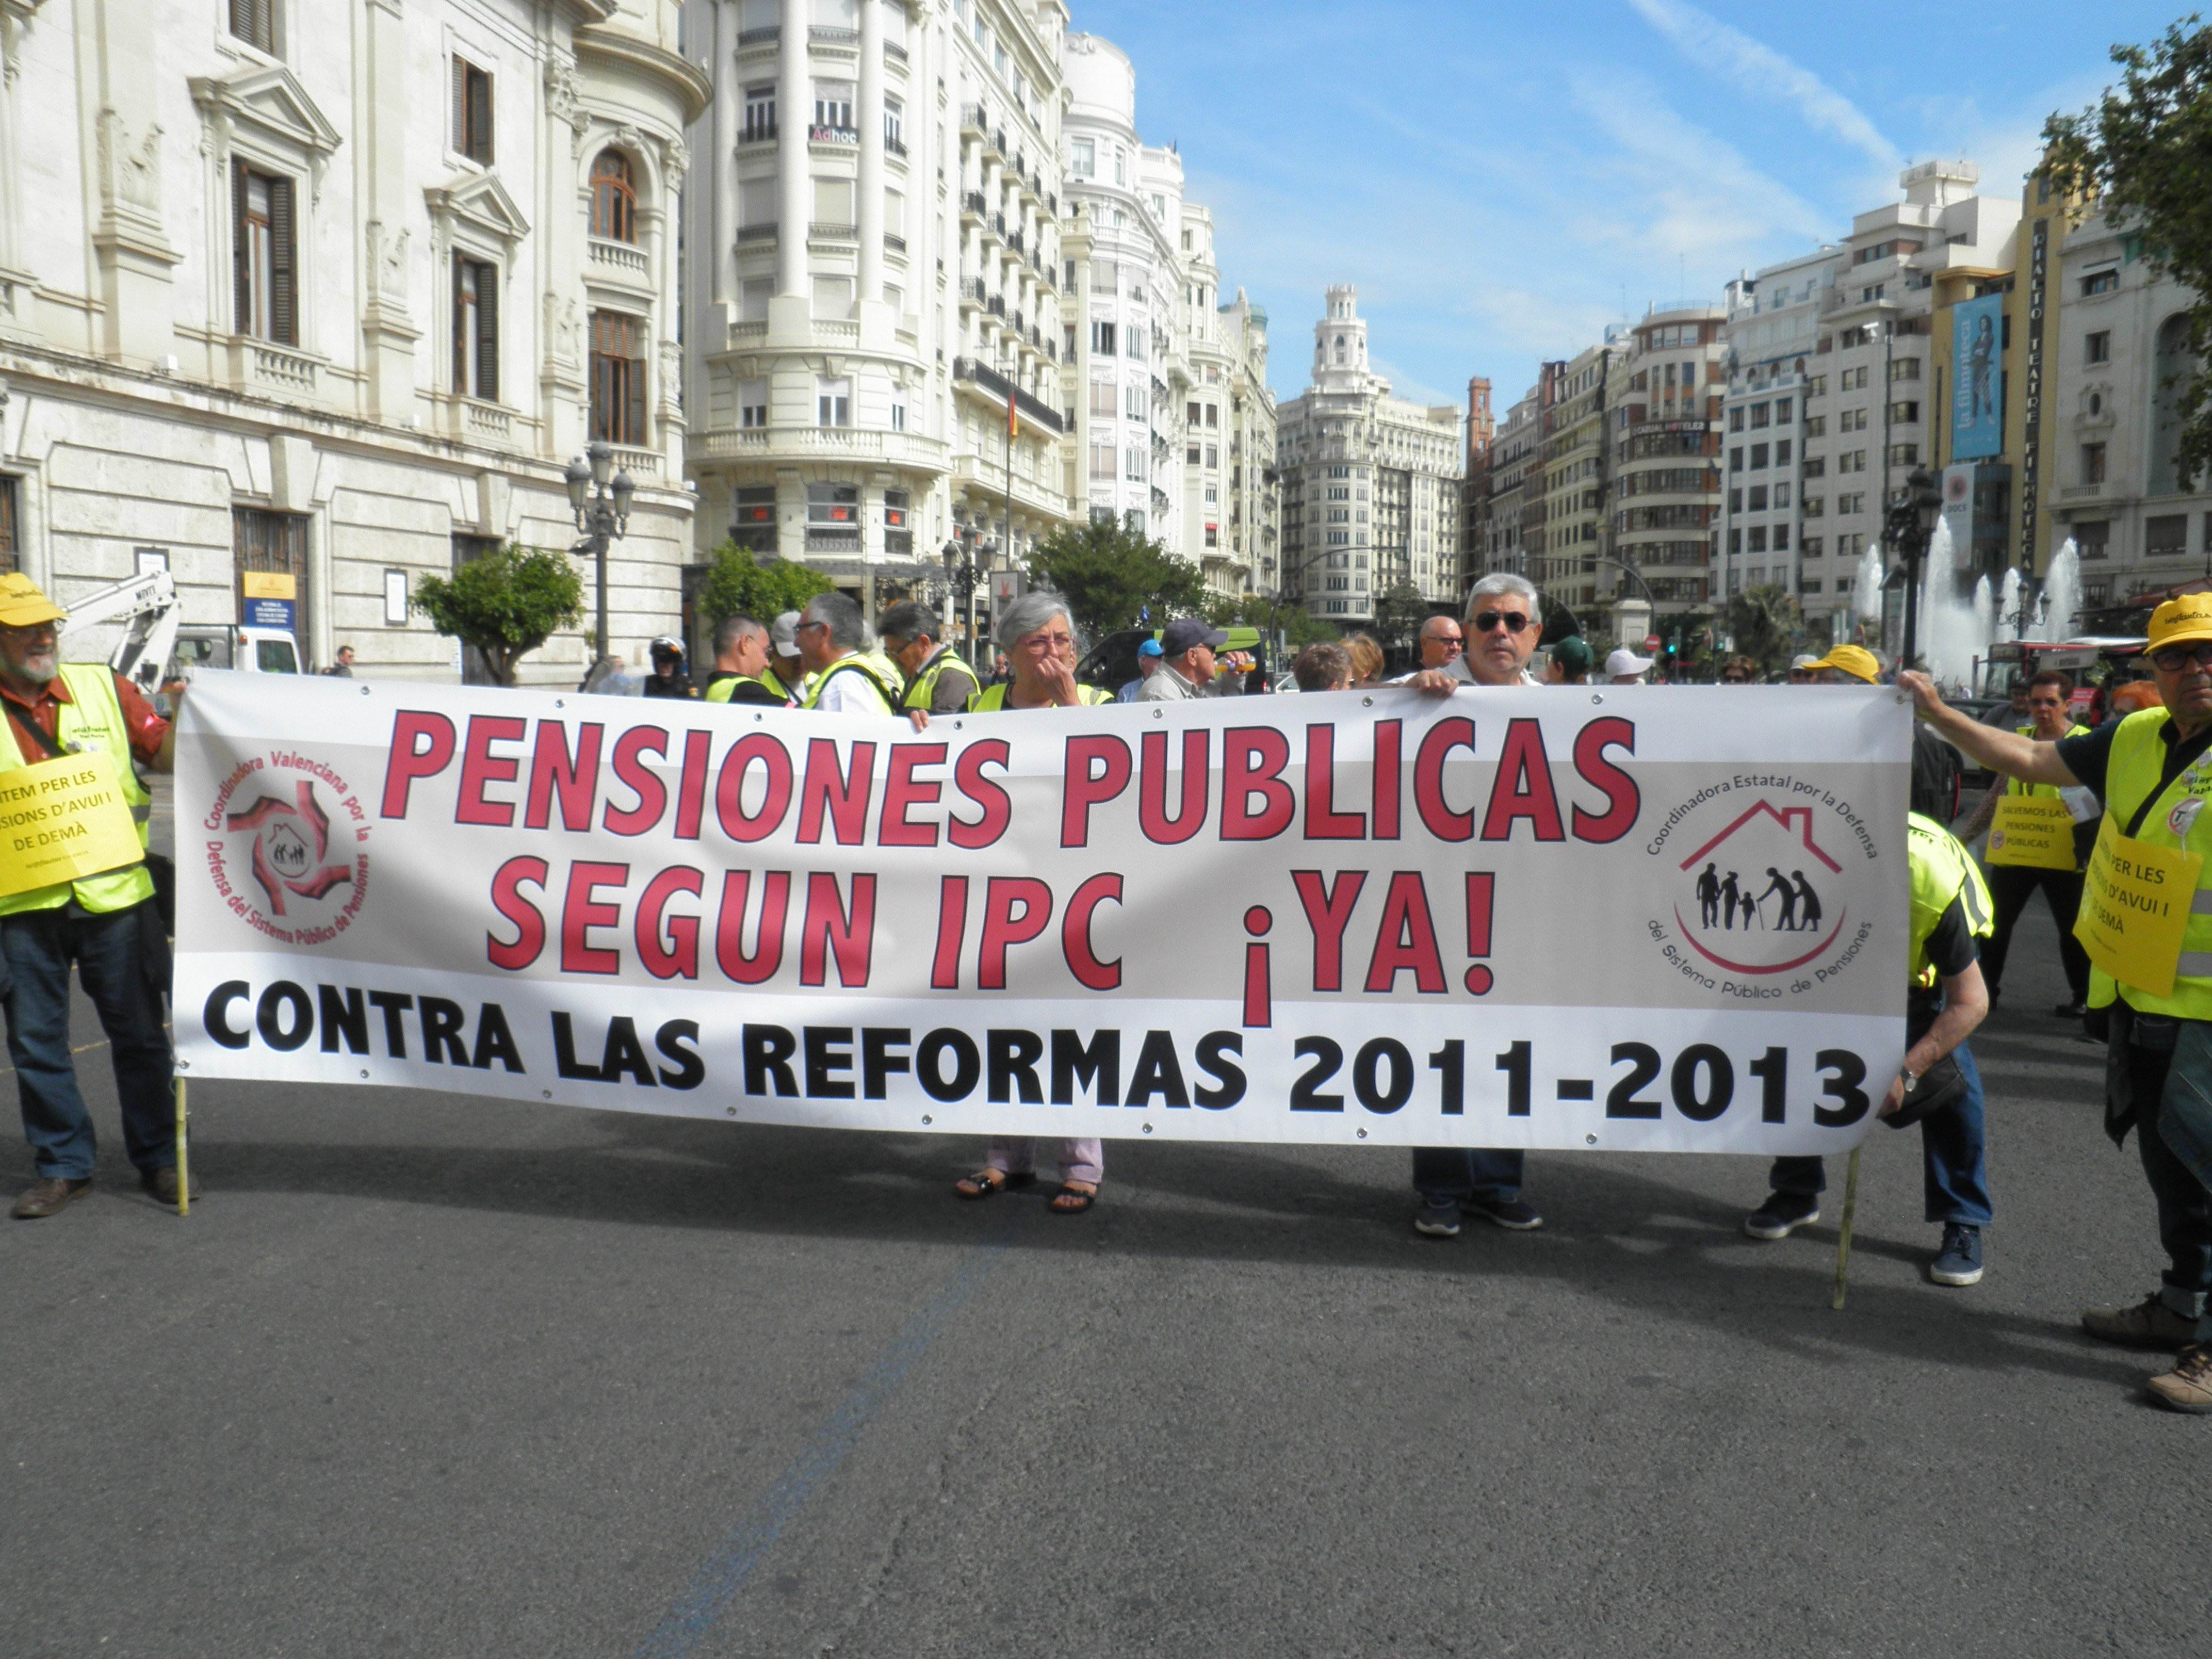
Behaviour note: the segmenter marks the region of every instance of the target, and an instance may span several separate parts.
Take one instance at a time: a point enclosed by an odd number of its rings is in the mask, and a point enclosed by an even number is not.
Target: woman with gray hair
[[[1006,608],[996,626],[995,641],[1012,663],[1012,683],[987,687],[972,707],[975,713],[1087,706],[1111,702],[1113,696],[1103,689],[1079,684],[1074,676],[1078,656],[1074,626],[1066,598],[1042,589],[1024,595]],[[1025,1136],[993,1136],[985,1167],[956,1182],[956,1193],[963,1199],[981,1200],[1034,1183],[1035,1139]],[[1080,1214],[1093,1206],[1103,1174],[1103,1144],[1097,1138],[1070,1137],[1059,1141],[1062,1185],[1048,1203],[1054,1214]]]

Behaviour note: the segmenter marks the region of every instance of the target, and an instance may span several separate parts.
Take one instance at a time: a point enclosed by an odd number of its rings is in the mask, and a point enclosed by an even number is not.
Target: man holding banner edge
[[[20,1107],[39,1178],[14,1204],[15,1219],[52,1216],[91,1188],[95,1150],[94,1127],[76,1084],[69,1034],[70,962],[95,1006],[110,1043],[127,1151],[146,1190],[167,1205],[178,1200],[171,1044],[161,1016],[170,974],[167,945],[144,854],[151,799],[134,772],[133,763],[165,773],[173,765],[174,728],[105,665],[61,665],[55,625],[67,616],[26,575],[0,577],[0,707],[5,708],[7,741],[0,746],[0,791],[10,774],[98,750],[113,763],[117,793],[88,806],[82,822],[54,822],[51,834],[93,841],[103,827],[136,855],[116,864],[94,856],[62,878],[32,886],[22,867],[35,854],[20,833],[0,841],[0,944],[9,1053],[17,1070]]]
[[[2212,895],[2203,884],[2212,828],[2203,810],[2212,792],[2212,594],[2191,594],[2161,603],[2148,623],[2147,651],[2165,707],[2141,711],[2085,734],[2046,742],[1980,725],[1945,704],[1925,676],[1900,674],[1921,718],[1981,764],[2027,783],[2090,788],[2106,809],[2075,928],[2093,962],[2089,1009],[2108,1019],[2106,1128],[2118,1145],[2133,1127],[2169,1261],[2159,1288],[2134,1307],[2087,1309],[2081,1320],[2089,1335],[2127,1346],[2180,1350],[2173,1369],[2148,1381],[2154,1399],[2179,1410],[2212,1413],[2212,1344],[2205,1343],[2208,1292],[2212,1292]]]

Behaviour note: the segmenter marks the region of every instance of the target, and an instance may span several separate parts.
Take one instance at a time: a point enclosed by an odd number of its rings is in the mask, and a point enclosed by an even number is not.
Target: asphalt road
[[[2156,1278],[2151,1207],[2134,1161],[2100,1134],[2097,1051],[2048,1018],[2059,988],[2048,921],[2037,913],[2016,950],[2010,994],[1975,1044],[1990,1086],[1994,1224],[1984,1283],[1951,1291],[1925,1283],[1917,1136],[1877,1130],[1869,1147],[1849,1309],[1830,1311],[1836,1215],[1778,1245],[1735,1230],[1765,1185],[1749,1159],[1538,1154],[1529,1191],[1549,1220],[1526,1237],[1475,1225],[1450,1243],[1413,1236],[1403,1153],[1112,1144],[1105,1201],[1088,1218],[1054,1219],[1034,1195],[957,1204],[948,1182],[975,1159],[966,1144],[623,1117],[426,1095],[234,1085],[196,1090],[195,1163],[209,1189],[185,1221],[138,1195],[121,1158],[102,1050],[81,1058],[106,1139],[99,1190],[52,1221],[0,1224],[0,1655],[33,1656],[1224,1655],[2152,1655],[2201,1644],[2208,1423],[2145,1403],[2152,1358],[2094,1346],[2074,1328],[2084,1303],[2137,1297]],[[16,1141],[0,1150],[0,1192],[31,1176]]]

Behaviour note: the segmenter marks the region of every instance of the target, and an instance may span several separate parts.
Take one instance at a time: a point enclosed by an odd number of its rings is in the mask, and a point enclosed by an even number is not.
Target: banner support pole
[[[1849,1157],[1844,1203],[1839,1231],[1839,1237],[1832,1309],[1840,1312],[1845,1307],[1847,1269],[1854,1225],[1860,1166],[1860,1148],[1854,1146]]]
[[[186,1079],[180,1075],[174,1079],[174,1121],[177,1188],[177,1212],[181,1218],[189,1214],[189,1189]]]

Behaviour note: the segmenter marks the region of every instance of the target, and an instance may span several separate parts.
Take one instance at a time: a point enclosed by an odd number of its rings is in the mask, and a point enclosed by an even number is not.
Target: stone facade
[[[0,0],[0,501],[9,557],[63,600],[160,558],[176,574],[189,622],[238,622],[247,567],[293,574],[302,655],[318,666],[347,642],[369,672],[428,679],[458,672],[457,647],[387,606],[418,580],[498,540],[566,548],[574,538],[561,470],[601,423],[639,487],[629,532],[611,562],[613,649],[630,656],[675,623],[693,506],[679,481],[684,430],[673,244],[688,125],[708,89],[678,53],[677,0],[581,0],[553,7],[520,0],[362,0],[348,9],[281,0],[264,9],[196,0]],[[581,675],[586,638],[576,630],[525,660],[524,677],[555,684]]]
[[[1628,354],[1620,368],[1625,386],[1613,416],[1612,531],[1613,556],[1641,574],[1660,617],[1706,606],[1713,536],[1723,501],[1720,467],[1723,399],[1728,377],[1723,307],[1674,305],[1653,308],[1631,332]],[[1635,592],[1635,584],[1624,580],[1621,592]]]
[[[1465,463],[1461,412],[1455,405],[1420,406],[1391,396],[1389,382],[1369,369],[1366,324],[1358,313],[1356,288],[1345,284],[1328,289],[1325,316],[1317,323],[1311,383],[1305,392],[1278,407],[1278,470],[1281,479],[1285,597],[1300,600],[1316,618],[1352,627],[1372,621],[1377,600],[1399,583],[1410,583],[1431,604],[1447,607],[1459,599],[1461,502]]]

